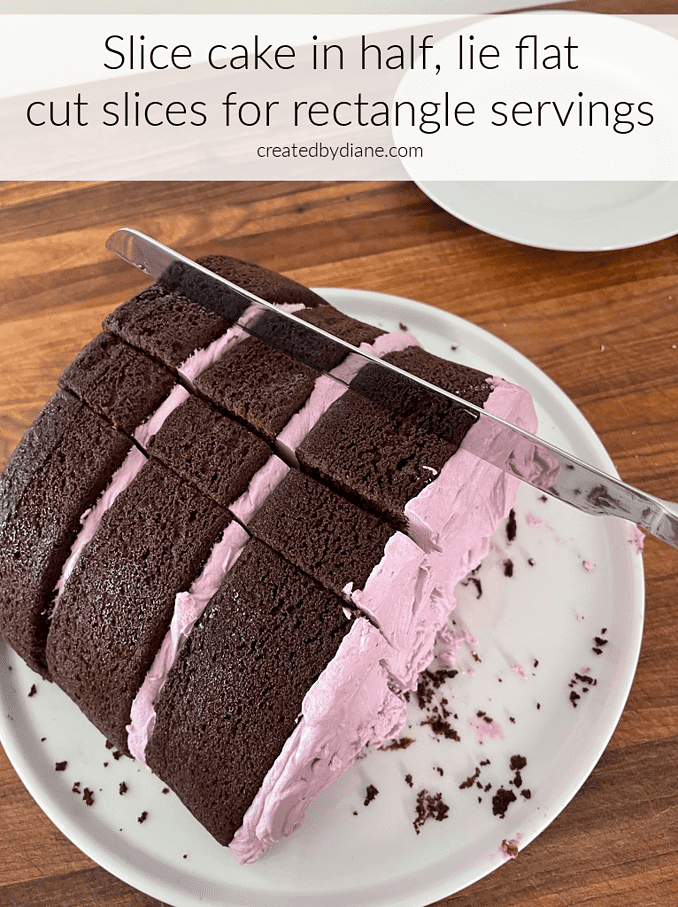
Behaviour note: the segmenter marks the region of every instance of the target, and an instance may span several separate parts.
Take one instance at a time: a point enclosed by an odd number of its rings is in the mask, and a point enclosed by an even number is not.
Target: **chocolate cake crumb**
[[[435,671],[425,670],[420,675],[416,692],[419,708],[423,710],[429,706],[432,701],[435,692],[446,680],[451,679],[457,676],[458,671],[454,669],[442,669]]]
[[[528,800],[531,799],[531,790],[529,789],[525,789],[521,791],[521,796]]]
[[[412,776],[409,772],[406,776],[405,774],[405,780],[409,787],[412,788],[413,786],[413,780]]]
[[[351,813],[355,816],[358,816],[358,812],[357,810],[353,810],[353,813]]]
[[[366,791],[366,795],[363,806],[367,806],[375,799],[379,792],[377,788],[372,784],[368,784]]]
[[[37,692],[37,688],[35,684],[33,684],[30,689],[28,696],[30,698],[34,696]]]
[[[573,690],[573,691],[570,692],[569,698],[572,704],[576,709],[578,702],[578,700],[581,698],[580,695]]]
[[[514,509],[511,509],[508,516],[506,527],[506,531],[507,539],[509,543],[514,541],[516,537],[517,533],[517,525],[515,511]]]
[[[460,790],[467,789],[473,786],[473,785],[477,780],[480,774],[481,769],[478,765],[475,770],[474,774],[470,776],[458,786]]]
[[[539,499],[543,502],[545,503],[548,502],[548,496],[546,495],[541,495]]]
[[[433,716],[420,722],[421,726],[429,725],[437,736],[457,741],[461,741],[459,735],[449,723],[449,722],[438,716]]]
[[[527,760],[524,756],[520,755],[513,755],[509,763],[510,767],[513,771],[518,771],[524,769],[527,764]]]
[[[42,737],[40,742],[45,742],[47,738],[46,737]]]
[[[114,745],[111,741],[107,740],[106,739],[105,745],[108,750],[113,749]]]
[[[419,834],[421,828],[427,820],[432,818],[437,821],[441,821],[447,818],[449,810],[448,805],[444,803],[441,793],[431,794],[426,789],[422,789],[417,795],[416,812],[416,817],[413,824],[416,833]]]
[[[467,586],[472,583],[476,589],[476,598],[479,599],[481,598],[483,593],[481,581],[477,577],[471,576],[466,580],[462,582],[462,585]]]
[[[122,751],[116,750],[112,753],[114,759],[117,761],[122,757],[125,755]]]
[[[509,578],[513,576],[514,571],[514,567],[512,559],[506,559],[503,563],[504,575]]]
[[[535,560],[533,557],[529,557],[527,563],[528,561],[528,565],[533,566],[535,566]]]
[[[536,669],[537,668],[539,664],[539,660],[535,658],[533,663],[533,667]]]
[[[146,820],[148,816],[148,812],[144,810],[141,814],[137,819],[138,824],[143,824]]]
[[[73,784],[72,788],[72,792],[79,794],[81,793],[81,787],[80,789],[81,782],[77,781]]]
[[[161,792],[163,794],[167,794],[169,793],[169,789],[168,787],[164,787]]]
[[[510,804],[516,800],[516,796],[514,792],[501,787],[493,796],[492,801],[493,814],[503,819]]]
[[[83,793],[83,799],[85,803],[89,806],[93,805],[94,801],[94,796],[92,791],[88,788],[84,788]]]
[[[514,840],[508,840],[504,839],[502,842],[501,847],[502,850],[508,857],[513,858],[517,857],[519,851],[517,842]]]
[[[537,702],[536,705],[537,710],[540,710],[541,706],[540,702]]]
[[[434,768],[442,778],[443,775],[444,777],[444,770],[442,767],[438,766]]]
[[[407,332],[409,330],[407,325],[401,322],[400,321],[399,326],[400,330],[403,331]]]
[[[119,783],[119,795],[123,795],[127,792],[128,788],[127,784],[123,781]]]
[[[402,737],[380,747],[380,750],[387,751],[399,750],[408,748],[414,741],[414,739],[409,737]]]
[[[65,760],[63,761],[57,762],[55,765],[55,771],[61,772],[65,770],[67,766],[67,761]]]
[[[597,654],[602,654],[602,648],[610,641],[600,636],[595,636],[594,639],[595,646],[592,647],[592,651]]]

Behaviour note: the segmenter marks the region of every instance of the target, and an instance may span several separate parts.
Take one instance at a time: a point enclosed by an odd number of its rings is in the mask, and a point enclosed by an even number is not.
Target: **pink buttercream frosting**
[[[187,360],[179,366],[178,371],[189,383],[194,382],[196,378],[223,356],[226,351],[232,349],[248,337],[249,333],[243,329],[249,326],[267,311],[264,306],[254,303],[246,309],[238,319],[238,324],[233,326],[210,343],[207,347],[195,350]],[[305,309],[304,305],[300,303],[293,304],[282,304],[275,307],[279,310],[293,312]]]
[[[148,461],[147,456],[136,447],[132,447],[122,464],[113,474],[108,484],[93,507],[83,513],[80,520],[81,528],[73,544],[56,587],[57,595],[53,606],[55,610],[65,584],[88,542],[93,538],[106,511],[112,506],[118,495],[128,487]],[[178,383],[157,409],[142,423],[135,429],[134,438],[141,446],[146,447],[151,438],[159,431],[169,414],[186,400],[190,394]]]
[[[94,506],[85,511],[80,518],[81,528],[72,546],[68,557],[64,564],[56,589],[57,594],[53,607],[53,611],[57,606],[66,582],[71,574],[85,547],[94,536],[100,524],[104,514],[112,505],[119,494],[126,489],[147,462],[147,458],[137,447],[132,447],[121,465],[113,474],[108,484],[96,502]]]
[[[345,393],[347,385],[369,361],[354,353],[350,353],[338,366],[316,380],[313,390],[303,406],[289,421],[276,438],[276,444],[282,456],[290,463],[298,465],[295,451],[306,436],[333,403]],[[421,345],[417,339],[405,332],[383,334],[377,337],[373,343],[362,343],[358,348],[380,358],[388,353],[402,350],[408,347]]]
[[[513,504],[519,480],[473,454],[467,447],[474,447],[479,433],[485,433],[485,428],[480,421],[472,426],[458,451],[444,465],[439,475],[405,506],[409,535],[423,548],[429,552],[429,561],[446,595],[453,596],[456,585],[478,565],[488,552],[491,538],[500,520],[506,517]],[[527,391],[500,378],[491,379],[493,390],[483,408],[531,432],[536,431],[537,423],[531,398]]]
[[[308,807],[322,791],[339,778],[352,764],[367,744],[378,747],[399,733],[405,723],[406,711],[404,701],[390,690],[381,662],[387,656],[389,647],[382,635],[363,618],[358,618],[343,640],[336,655],[307,693],[303,702],[301,719],[270,770],[229,846],[240,862],[251,862],[260,857],[273,843],[291,834],[301,825]]]
[[[249,538],[247,532],[234,520],[226,528],[222,536],[214,546],[200,574],[186,591],[177,594],[170,626],[149,670],[133,702],[131,710],[131,723],[127,726],[129,750],[134,757],[145,763],[145,750],[155,724],[156,716],[154,702],[175,660],[181,646],[188,636],[210,600],[219,588],[225,576],[237,560]]]
[[[448,618],[456,603],[454,597],[446,597],[440,592],[422,549],[402,533],[396,532],[386,544],[382,560],[372,571],[363,589],[353,589],[351,582],[343,590],[359,608],[375,622],[391,646],[384,663],[397,686],[403,691],[416,689],[418,676],[431,662],[437,634],[447,623]]]
[[[250,481],[246,490],[229,507],[230,512],[245,525],[253,518],[271,493],[283,479],[290,468],[277,455],[272,455],[263,466],[255,474]]]

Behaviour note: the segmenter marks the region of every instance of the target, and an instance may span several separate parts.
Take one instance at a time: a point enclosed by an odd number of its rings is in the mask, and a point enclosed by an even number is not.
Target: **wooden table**
[[[105,251],[104,242],[111,231],[124,223],[146,231],[190,256],[221,251],[277,269],[306,284],[362,288],[407,296],[453,312],[492,332],[530,358],[565,390],[594,426],[625,479],[663,497],[677,500],[676,427],[678,420],[678,241],[677,237],[632,250],[584,254],[541,251],[487,236],[440,210],[412,184],[268,184],[5,184],[0,187],[0,367],[0,467],[52,392],[60,371],[98,331],[103,317],[144,283],[140,275]],[[576,905],[654,907],[678,902],[678,552],[649,539],[646,544],[647,618],[642,656],[630,700],[609,747],[583,789],[559,818],[513,861],[469,889],[439,902],[458,907]],[[68,905],[80,907],[129,907],[156,903],[101,870],[60,834],[31,799],[0,750],[0,906]]]

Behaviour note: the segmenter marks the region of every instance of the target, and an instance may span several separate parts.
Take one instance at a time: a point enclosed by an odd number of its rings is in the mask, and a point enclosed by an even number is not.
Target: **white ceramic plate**
[[[417,183],[428,196],[445,210],[473,226],[495,236],[538,248],[568,251],[601,251],[639,246],[671,236],[678,232],[678,183],[674,182],[463,182],[422,182]]]
[[[498,867],[507,859],[506,850],[522,849],[554,819],[581,786],[602,753],[621,715],[634,674],[641,640],[644,598],[642,563],[631,527],[622,522],[584,516],[556,500],[542,501],[536,491],[523,486],[516,502],[517,536],[509,545],[504,525],[497,531],[494,547],[477,575],[483,596],[473,583],[461,588],[456,629],[464,628],[478,640],[459,646],[458,675],[437,691],[435,702],[446,696],[458,740],[442,738],[420,723],[432,714],[411,703],[408,749],[370,752],[314,804],[301,831],[253,865],[241,866],[200,827],[159,780],[127,758],[115,759],[100,735],[57,688],[37,678],[4,643],[0,649],[0,739],[26,787],[51,819],[77,846],[114,875],[168,904],[228,907],[421,907],[463,888]],[[349,314],[396,330],[402,322],[432,351],[513,379],[531,389],[537,405],[543,435],[602,468],[613,468],[598,438],[570,400],[529,361],[497,339],[465,321],[414,302],[380,294],[334,289],[320,292]],[[418,835],[413,827],[417,794],[424,789],[450,806],[447,819],[426,821]],[[517,795],[502,818],[493,814],[492,798],[500,787]],[[510,759],[518,753],[527,759],[518,789]],[[370,805],[363,805],[370,783],[380,791]],[[596,655],[594,636],[609,640]],[[471,786],[459,788],[478,768],[480,773]],[[88,787],[94,802],[88,807],[81,794]],[[505,560],[513,562],[513,577],[505,576]],[[592,677],[596,685],[575,679],[576,674]],[[581,693],[575,709],[569,697],[572,692]]]

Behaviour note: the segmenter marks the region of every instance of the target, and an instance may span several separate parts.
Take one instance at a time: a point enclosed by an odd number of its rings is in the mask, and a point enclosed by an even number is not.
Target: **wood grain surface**
[[[535,250],[483,234],[440,210],[411,183],[297,184],[262,183],[4,184],[0,188],[0,467],[55,388],[57,377],[81,347],[96,334],[105,315],[145,283],[143,276],[107,253],[103,241],[117,226],[132,225],[191,256],[221,251],[274,268],[306,284],[363,288],[411,297],[452,312],[494,333],[531,359],[564,389],[594,426],[625,479],[669,499],[678,500],[676,433],[678,418],[678,238],[628,250],[581,254]],[[646,544],[647,616],[642,656],[629,702],[609,747],[582,790],[556,821],[513,861],[470,888],[440,902],[440,906],[617,907],[657,907],[678,902],[678,552],[649,539]],[[76,907],[130,907],[157,903],[99,869],[60,834],[31,799],[0,750],[0,906],[65,905]]]

